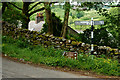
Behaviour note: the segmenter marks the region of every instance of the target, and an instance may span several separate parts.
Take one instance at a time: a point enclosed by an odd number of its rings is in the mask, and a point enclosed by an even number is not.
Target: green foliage
[[[12,43],[10,44],[14,43],[14,41],[11,37],[3,36],[2,37],[2,42],[5,43]]]
[[[78,11],[76,16],[78,17],[76,18],[80,18],[84,16],[84,12],[82,11],[79,12]]]
[[[62,6],[53,6],[55,7],[51,7],[51,11],[53,14],[54,12],[56,16],[59,17],[60,17],[60,18],[63,22],[64,18],[64,9],[60,7]]]
[[[116,76],[120,76],[120,66],[117,60],[113,60],[109,59],[99,58],[93,55],[85,54],[82,53],[78,55],[78,59],[76,60],[69,59],[62,56],[63,51],[61,50],[55,49],[52,47],[44,48],[42,45],[34,46],[29,45],[28,47],[24,48],[22,48],[14,43],[12,42],[17,42],[19,45],[19,41],[17,39],[16,41],[13,39],[7,36],[6,35],[6,39],[5,36],[3,36],[3,40],[5,40],[2,45],[3,49],[3,53],[6,54],[11,57],[15,57],[19,59],[25,59],[23,60],[35,63],[45,64],[51,66],[55,66],[66,67],[74,69],[74,68],[77,69],[91,70],[95,72],[109,75]],[[33,47],[33,49],[32,50],[29,48]],[[27,44],[23,42],[24,41],[20,41],[22,42],[25,44]],[[8,41],[12,40],[11,41],[11,42]]]
[[[120,16],[118,15],[120,15],[119,11],[119,7],[114,7],[116,8],[110,8],[110,10],[104,9],[99,9],[99,14],[103,16],[105,16],[105,25],[112,34],[117,40],[117,41],[119,44],[118,43],[117,47],[120,46],[119,38],[120,32],[119,33],[120,28],[119,24],[120,26],[119,22],[120,20]]]
[[[87,10],[93,9],[98,10],[98,9],[103,7],[104,3],[103,5],[103,2],[85,2],[80,4],[82,5],[80,6],[84,7],[88,7],[89,9]]]
[[[111,36],[113,35],[109,32],[108,32],[106,28],[102,28],[100,29],[95,29],[94,32],[94,40],[93,38],[94,44],[95,44],[99,46],[109,46],[115,48],[117,48],[117,40],[113,37],[115,36]],[[76,39],[78,41],[82,41],[82,42],[90,44],[91,42],[91,30],[89,29],[87,29],[83,32],[85,33],[80,33],[79,36],[80,37],[78,37],[74,35],[70,34],[70,36],[67,36],[67,39],[70,39],[72,37]]]
[[[69,36],[68,34],[66,38],[69,39],[73,38],[78,41],[82,41],[82,39],[83,35],[81,34],[80,33],[79,37],[71,34]]]
[[[78,12],[71,10],[71,12],[69,13],[75,14],[69,17],[69,26],[74,29],[79,30],[83,30],[83,31],[90,28],[92,26],[88,25],[76,25],[75,26],[74,21],[90,21],[92,16],[95,21],[104,20],[104,17],[99,15],[97,12],[98,11],[96,11],[92,9],[93,10],[87,11],[82,11],[84,12],[84,16],[83,16],[78,19],[76,16],[76,13]],[[96,25],[94,26],[97,30],[97,28],[101,28],[101,26],[100,25]],[[74,20],[72,17],[74,16]],[[81,10],[80,12],[82,12]],[[94,14],[94,15],[93,16],[93,14]],[[104,26],[102,26],[102,27],[103,27]]]
[[[86,17],[82,18],[82,20],[90,20],[90,18],[89,17]]]
[[[64,9],[69,12],[70,10],[70,3],[69,2],[65,2]]]
[[[83,17],[85,13],[82,11],[72,11],[74,10],[70,11],[69,15],[70,17],[71,15],[72,19],[76,18],[80,19],[79,18]]]
[[[105,46],[103,45],[108,46],[115,48],[117,47],[117,42],[115,38],[105,29],[107,28],[103,28],[99,29],[95,29],[94,32],[94,40],[93,38],[94,44],[101,46]],[[92,30],[89,29],[85,30],[83,34],[79,34],[81,35],[80,38],[82,41],[82,42],[89,43],[90,45],[91,41],[91,37],[90,33],[91,35],[91,31]]]
[[[108,8],[107,10],[105,9],[101,10],[103,9],[100,9],[99,14],[102,14],[100,15],[96,14],[96,11],[92,10],[93,11],[84,11],[85,13],[85,15],[79,19],[82,21],[85,20],[89,21],[87,20],[91,20],[91,16],[92,18],[93,16],[94,20],[104,20],[105,24],[104,26],[94,26],[96,30],[95,29],[95,33],[94,37],[97,39],[93,41],[95,41],[95,44],[101,45],[105,45],[113,47],[119,47],[120,42],[119,41],[120,38],[119,37],[120,34],[119,29],[120,29],[119,26],[119,21],[120,19],[119,14],[118,12],[119,8],[110,8],[110,11]],[[84,25],[80,26],[75,26],[74,23],[71,23],[75,21],[73,20],[70,20],[69,25],[70,23],[70,25],[73,29],[82,30],[88,29],[91,27],[89,26]],[[90,39],[91,40],[88,35],[90,35],[90,32],[87,33],[89,34],[85,33],[83,36],[81,33],[80,39],[77,39],[77,36],[76,39],[79,40],[84,39],[81,41],[85,41],[86,43],[90,43]],[[108,30],[107,32],[103,31],[103,32],[99,30],[101,30],[100,28],[102,27],[106,27],[107,31]],[[108,37],[107,33],[109,32],[114,36],[112,37]],[[103,38],[103,39],[102,43],[99,43],[101,38]],[[77,21],[79,20],[77,19],[74,20]],[[99,31],[101,34],[98,34]],[[105,35],[102,34],[106,33],[105,34]],[[70,19],[72,19],[71,17]]]
[[[0,11],[2,8],[2,3],[0,3]]]
[[[17,20],[23,21],[21,20],[23,20],[22,17],[25,16],[21,13],[23,12],[19,10],[12,6],[13,5],[7,4],[8,6],[5,10],[5,11],[2,15],[2,20],[5,21],[9,22],[9,23],[17,25],[18,24]],[[18,7],[22,7],[22,2],[17,2],[19,3],[15,2],[14,4],[20,6]]]
[[[12,24],[18,25],[18,21],[21,21],[22,23],[22,28],[28,28],[28,24],[30,20],[31,18],[31,20],[35,20],[35,19],[34,15],[35,17],[37,13],[35,12],[39,12],[38,8],[39,10],[42,6],[43,8],[43,4],[38,2],[37,4],[37,2],[31,3],[26,2],[23,4],[22,0],[20,1],[22,2],[9,2],[11,3],[6,2],[7,6],[5,9],[5,11],[2,16],[3,17],[2,20],[5,21],[6,21]],[[12,4],[16,5],[18,8],[17,8],[14,6]],[[22,9],[17,9],[20,8]]]
[[[20,48],[27,48],[29,44],[28,42],[24,40],[24,41],[21,39],[14,40],[12,37],[3,36],[2,39],[3,43],[11,43],[16,45]]]
[[[52,20],[53,24],[52,22],[53,26],[53,35],[56,36],[60,36],[62,28],[62,23],[60,17],[56,17],[55,14],[56,13],[52,13]],[[48,29],[47,25],[48,26],[46,23],[42,26],[44,27],[42,32],[46,32],[47,34],[47,27]]]
[[[106,20],[105,18],[106,24],[106,26],[111,27],[112,27],[112,28],[116,26],[119,27],[118,25],[119,21],[119,11],[118,13],[119,8],[110,8],[110,10],[104,9],[99,9],[99,12],[98,13],[103,16],[105,16]],[[112,23],[112,24],[111,25],[111,23]]]

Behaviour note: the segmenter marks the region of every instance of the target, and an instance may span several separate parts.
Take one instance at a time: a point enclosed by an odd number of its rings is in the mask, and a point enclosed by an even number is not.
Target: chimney
[[[41,16],[40,12],[39,14],[39,18]]]
[[[40,21],[44,21],[43,13],[37,13],[36,20],[35,19],[36,24],[40,22]]]

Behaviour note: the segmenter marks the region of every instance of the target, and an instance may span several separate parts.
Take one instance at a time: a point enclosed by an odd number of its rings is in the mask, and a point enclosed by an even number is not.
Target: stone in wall
[[[3,35],[9,35],[16,39],[19,38],[23,37],[29,42],[35,44],[33,45],[44,44],[45,46],[46,47],[51,46],[51,45],[55,47],[56,48],[60,49],[60,48],[65,50],[72,51],[76,51],[80,53],[82,52],[83,53],[89,53],[90,51],[91,46],[88,44],[84,44],[86,43],[79,42],[74,39],[68,40],[69,39],[65,39],[61,37],[56,37],[52,35],[40,34],[36,31],[31,31],[24,29],[19,29],[14,26],[11,25],[6,23],[6,25],[4,22],[3,27]],[[109,47],[105,46],[100,46],[94,45],[94,49],[98,56],[99,55],[103,54],[108,55],[116,55],[120,54],[120,51],[118,54],[118,49],[113,49]]]

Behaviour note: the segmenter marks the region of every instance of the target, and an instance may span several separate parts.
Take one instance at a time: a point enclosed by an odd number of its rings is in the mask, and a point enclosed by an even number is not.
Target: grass
[[[78,59],[76,60],[69,59],[62,56],[63,50],[55,49],[51,46],[47,48],[44,48],[44,45],[39,45],[35,46],[27,44],[21,40],[14,40],[13,38],[6,36],[4,36],[2,37],[3,41],[2,48],[3,53],[9,55],[7,56],[14,57],[20,59],[22,58],[23,59],[26,61],[30,61],[37,64],[39,63],[41,64],[45,64],[51,66],[55,66],[66,67],[74,69],[89,70],[91,70],[95,72],[105,74],[105,75],[120,76],[120,65],[117,60],[113,60],[109,59],[99,58],[93,55],[85,54],[81,53],[78,55]],[[24,48],[22,47],[20,47],[24,44]],[[23,44],[21,44],[22,42]]]

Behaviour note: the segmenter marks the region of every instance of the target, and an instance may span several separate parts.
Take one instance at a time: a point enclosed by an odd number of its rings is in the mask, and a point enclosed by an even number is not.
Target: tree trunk
[[[7,3],[6,2],[2,2],[2,14],[4,13],[6,6],[7,8]]]
[[[66,31],[68,24],[69,15],[70,7],[70,3],[69,2],[65,2],[65,12],[63,25],[61,35],[64,39],[66,36]]]
[[[28,24],[30,20],[29,15],[29,13],[27,12],[29,8],[29,5],[32,3],[28,2],[23,2],[23,7],[22,12],[24,16],[23,17],[23,21],[24,19],[22,28],[28,29]]]
[[[53,29],[52,20],[52,16],[50,6],[49,2],[45,2],[44,4],[45,8],[46,20],[47,25],[48,23],[48,32],[47,33],[51,35],[52,33],[53,35]]]
[[[118,37],[119,39],[117,40],[119,41],[118,45],[120,49],[120,21],[119,23],[120,19],[120,7],[118,7],[118,20],[117,24],[119,33],[117,34],[119,35]],[[119,57],[120,57],[120,56],[119,55]]]

